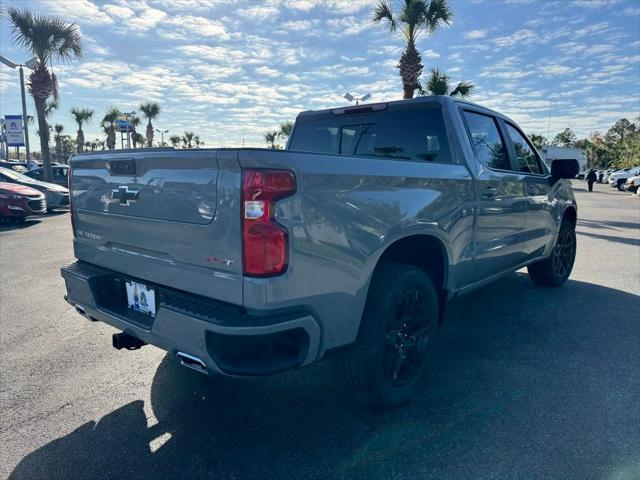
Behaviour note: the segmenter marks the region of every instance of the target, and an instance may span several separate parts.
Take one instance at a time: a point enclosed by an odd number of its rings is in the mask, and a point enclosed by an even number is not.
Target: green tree
[[[105,132],[107,136],[106,143],[107,148],[111,150],[115,149],[116,138],[115,129],[115,123],[117,119],[120,114],[119,110],[115,107],[110,107],[105,114],[102,121],[102,125]]]
[[[442,25],[450,25],[453,15],[446,0],[404,0],[401,4],[398,11],[394,13],[391,2],[380,0],[374,10],[373,21],[379,23],[385,20],[391,32],[400,31],[406,43],[405,49],[400,59],[398,66],[403,85],[403,99],[413,98],[414,92],[419,86],[419,80],[423,68],[420,55],[416,48],[416,40],[425,30],[430,36]]]
[[[64,129],[64,126],[60,124],[56,124],[54,127],[55,134],[54,138],[55,144],[55,153],[56,161],[60,161],[62,154],[62,140],[61,135]]]
[[[450,77],[443,71],[436,67],[431,69],[430,74],[424,87],[419,82],[418,89],[420,95],[434,95],[458,97],[465,99],[470,98],[475,87],[470,81],[461,81],[453,89],[452,86]]]
[[[193,148],[193,141],[195,136],[193,132],[185,131],[181,139],[183,144],[184,148]]]
[[[138,144],[142,148],[144,145],[145,139],[143,135],[141,133],[137,132],[132,132],[131,135],[132,142],[133,144],[133,148],[138,148]]]
[[[52,181],[51,158],[49,144],[49,131],[45,114],[45,108],[47,99],[52,96],[56,101],[58,97],[57,79],[50,69],[54,60],[65,61],[80,57],[82,53],[80,29],[74,23],[68,23],[58,17],[53,17],[41,14],[33,14],[27,10],[21,10],[10,6],[7,10],[7,16],[10,22],[14,42],[38,59],[38,65],[29,76],[28,85],[29,92],[33,97],[36,108],[45,181]]]
[[[626,118],[622,118],[615,123],[607,132],[605,136],[605,140],[610,144],[623,144],[626,138],[627,138],[637,131],[637,126]]]
[[[575,142],[576,142],[577,138],[573,130],[569,128],[564,128],[566,129],[559,133],[554,137],[552,144],[558,146],[569,148],[573,147]]]
[[[176,135],[172,135],[169,139],[169,140],[171,144],[174,148],[178,148],[180,144],[181,139],[180,136]]]
[[[133,144],[133,148],[137,148],[138,143],[139,144],[144,147],[144,137],[136,131],[141,122],[140,118],[135,115],[132,115],[129,120],[131,125],[131,140]]]
[[[84,144],[84,133],[82,129],[83,124],[85,124],[89,122],[93,116],[94,110],[86,108],[75,107],[71,109],[71,113],[74,117],[74,119],[78,125],[77,138],[76,140],[77,144],[77,153],[82,153]]]
[[[49,98],[45,103],[44,111],[45,117],[45,118],[49,118],[54,112],[58,107],[58,103],[55,99]],[[32,119],[32,116],[28,118]]]
[[[152,124],[152,120],[156,118],[160,112],[160,105],[155,102],[148,102],[140,105],[140,109],[143,113],[145,117],[148,121],[146,129],[146,134],[147,144],[148,148],[153,146],[154,128]]]
[[[544,146],[548,144],[548,142],[547,138],[541,135],[536,134],[532,134],[528,136],[530,140],[537,150],[541,151],[543,147]]]
[[[277,148],[275,144],[276,139],[278,138],[279,132],[276,130],[272,131],[270,131],[264,134],[264,137],[267,144],[269,144],[269,148],[273,149]]]
[[[293,127],[293,122],[291,121],[288,121],[281,123],[279,128],[278,135],[278,136],[284,138],[282,139],[286,139],[291,135]]]

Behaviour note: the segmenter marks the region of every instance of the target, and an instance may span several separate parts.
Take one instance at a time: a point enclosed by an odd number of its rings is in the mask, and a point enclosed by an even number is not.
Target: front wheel
[[[362,403],[377,407],[392,407],[408,402],[416,393],[430,366],[439,331],[439,306],[436,291],[428,275],[416,266],[389,262],[378,267],[372,280],[368,295],[357,341],[350,349],[335,359],[337,373],[349,391]]]
[[[572,270],[575,259],[576,251],[576,241],[575,226],[567,220],[563,220],[553,249],[551,254],[548,258],[532,264],[527,267],[529,275],[533,282],[540,285],[554,287],[558,287],[564,284],[569,277]]]
[[[624,191],[624,186],[626,182],[625,180],[619,180],[617,183],[617,189],[620,191]]]

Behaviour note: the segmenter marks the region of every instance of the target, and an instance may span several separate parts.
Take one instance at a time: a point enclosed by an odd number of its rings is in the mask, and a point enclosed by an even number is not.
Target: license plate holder
[[[127,306],[131,309],[137,312],[153,317],[156,315],[156,294],[155,289],[139,282],[131,281],[125,281],[126,292],[127,296]]]

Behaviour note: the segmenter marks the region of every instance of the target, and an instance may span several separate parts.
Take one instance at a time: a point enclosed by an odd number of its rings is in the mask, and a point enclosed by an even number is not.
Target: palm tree
[[[44,111],[45,117],[46,118],[48,118],[58,107],[58,102],[54,99],[48,99],[45,103]]]
[[[115,134],[115,124],[116,120],[120,114],[119,110],[115,107],[110,107],[107,111],[102,121],[102,125],[104,130],[107,135],[106,145],[109,150],[114,150],[116,141]]]
[[[57,101],[58,96],[56,75],[50,70],[53,60],[69,60],[80,57],[82,53],[80,29],[75,24],[66,22],[58,17],[52,17],[41,14],[33,14],[27,10],[21,10],[10,6],[7,10],[7,16],[10,21],[14,41],[17,45],[25,48],[38,59],[38,65],[29,76],[28,86],[29,92],[33,97],[37,114],[41,149],[44,171],[44,181],[52,181],[51,160],[49,145],[49,132],[45,115],[45,107],[47,99],[51,96]]]
[[[139,117],[132,115],[129,119],[131,126],[131,140],[133,144],[133,148],[137,148],[137,143],[144,147],[144,137],[137,132],[136,128],[140,125],[141,121]],[[142,141],[139,140],[142,138]]]
[[[199,148],[202,146],[204,146],[204,141],[201,141],[199,136],[195,135],[197,136],[194,136],[193,141],[195,148]]]
[[[133,134],[132,132],[132,139],[133,147],[138,149],[137,145],[141,145],[139,146],[143,148],[145,139],[143,135],[138,132],[134,132]]]
[[[288,138],[291,134],[293,127],[293,122],[289,121],[287,121],[280,124],[279,133],[278,131],[278,136],[284,139],[288,139]]]
[[[84,133],[82,129],[83,124],[88,123],[93,116],[94,110],[87,108],[83,108],[75,107],[71,109],[71,113],[74,117],[75,120],[78,125],[77,138],[77,152],[82,154],[84,143]]]
[[[54,138],[55,142],[55,149],[56,155],[55,153],[56,159],[58,162],[61,157],[62,153],[62,141],[61,134],[64,129],[63,125],[57,123],[54,127],[55,134]]]
[[[176,148],[179,146],[181,140],[180,136],[176,135],[172,135],[169,139],[170,142],[173,147]]]
[[[274,131],[270,131],[265,133],[264,137],[266,142],[270,144],[269,148],[274,149],[276,148],[275,144],[275,140],[276,140],[279,134],[279,132],[275,130]]]
[[[152,147],[153,140],[154,136],[154,128],[152,124],[152,120],[158,116],[160,112],[160,107],[158,103],[152,102],[148,102],[140,105],[140,109],[148,120],[148,123],[146,129],[146,135],[148,147]]]
[[[191,132],[185,131],[182,138],[182,141],[185,148],[192,148],[192,142],[195,136],[193,132]]]
[[[443,71],[436,67],[431,69],[425,88],[420,83],[418,87],[420,95],[435,95],[459,97],[465,99],[469,99],[472,95],[475,85],[468,81],[460,81],[453,90],[449,76]]]
[[[418,81],[422,71],[421,57],[415,46],[416,40],[420,34],[426,30],[428,34],[432,34],[443,24],[450,25],[453,15],[446,0],[404,0],[398,13],[394,14],[391,4],[385,0],[380,0],[374,11],[373,21],[377,23],[386,20],[391,32],[400,31],[407,43],[405,50],[400,59],[398,66],[403,85],[403,99],[413,98],[414,92],[419,86]]]

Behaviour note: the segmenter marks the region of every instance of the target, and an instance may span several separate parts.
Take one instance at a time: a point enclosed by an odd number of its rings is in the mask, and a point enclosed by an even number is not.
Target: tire
[[[576,251],[576,241],[575,226],[569,221],[563,219],[552,253],[548,258],[532,264],[527,267],[530,278],[536,284],[549,287],[558,287],[563,285],[567,280],[571,273],[575,259]]]
[[[617,185],[617,189],[620,191],[624,191],[624,186],[626,182],[626,179],[622,180],[618,180]]]
[[[351,348],[335,359],[336,373],[354,399],[360,403],[379,408],[387,408],[401,405],[411,400],[422,383],[431,365],[433,354],[437,347],[440,329],[438,296],[430,278],[422,269],[411,265],[389,262],[379,266],[375,272],[369,290],[357,340]]]

